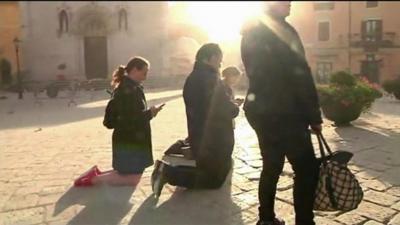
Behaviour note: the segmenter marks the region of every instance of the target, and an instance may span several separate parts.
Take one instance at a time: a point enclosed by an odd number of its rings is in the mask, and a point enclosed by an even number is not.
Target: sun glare
[[[184,4],[184,12],[180,11],[186,16],[178,15],[176,16],[187,20],[186,22],[192,23],[198,26],[207,32],[210,40],[211,41],[222,43],[227,43],[235,41],[240,38],[240,30],[241,26],[245,20],[259,13],[260,7],[260,2],[186,2],[184,3],[180,2],[170,3],[170,5],[177,4]]]

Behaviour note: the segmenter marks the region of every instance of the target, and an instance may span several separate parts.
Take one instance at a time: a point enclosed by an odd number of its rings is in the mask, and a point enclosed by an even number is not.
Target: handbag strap
[[[333,154],[328,144],[327,143],[327,142],[323,136],[321,132],[320,134],[318,134],[320,137],[323,143],[325,148],[329,154],[330,155],[332,155]]]
[[[319,145],[319,146],[321,157],[323,159],[324,159],[328,156],[331,156],[332,154],[332,152],[326,141],[323,136],[322,133],[317,134],[317,136],[318,141]],[[323,160],[322,161],[322,162],[324,165],[326,164],[325,160]],[[325,148],[326,150],[328,152],[325,152]]]

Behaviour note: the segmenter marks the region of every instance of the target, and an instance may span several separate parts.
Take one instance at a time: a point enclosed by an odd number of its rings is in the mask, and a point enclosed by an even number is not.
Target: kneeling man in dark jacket
[[[170,167],[163,172],[167,182],[173,185],[181,186],[189,188],[218,188],[222,186],[232,166],[232,155],[234,144],[234,133],[232,121],[239,113],[239,107],[228,96],[220,78],[219,69],[220,69],[223,55],[219,45],[212,43],[201,46],[196,55],[196,61],[193,70],[186,80],[183,91],[183,96],[185,104],[190,147],[196,163],[196,168],[195,175],[186,177],[177,181]]]

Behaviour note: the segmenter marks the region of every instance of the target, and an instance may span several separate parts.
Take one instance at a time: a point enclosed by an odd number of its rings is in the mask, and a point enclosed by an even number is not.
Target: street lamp
[[[17,77],[18,95],[18,99],[22,99],[23,97],[23,91],[21,77],[20,71],[19,56],[19,44],[22,42],[16,37],[13,41],[13,42],[15,46],[16,55],[17,71]]]

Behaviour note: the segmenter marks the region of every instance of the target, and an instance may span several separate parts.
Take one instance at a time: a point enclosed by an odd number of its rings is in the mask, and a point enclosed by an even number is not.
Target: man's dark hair
[[[198,61],[209,60],[212,56],[217,55],[222,55],[222,51],[219,46],[218,44],[212,43],[209,43],[205,44],[197,51],[196,56],[196,61]]]

